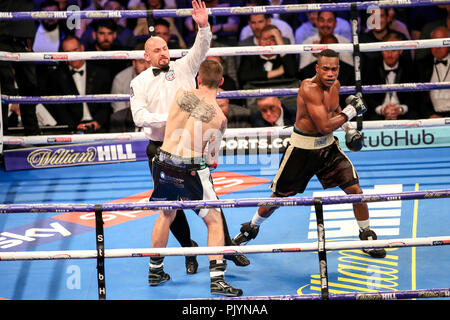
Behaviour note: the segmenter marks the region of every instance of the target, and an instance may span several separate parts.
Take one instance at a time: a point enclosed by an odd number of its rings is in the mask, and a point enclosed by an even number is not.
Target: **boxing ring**
[[[450,141],[437,133],[447,127],[450,119],[388,122],[366,121],[362,124],[368,136],[365,150],[357,153],[347,153],[357,169],[364,195],[347,196],[336,190],[323,190],[315,177],[301,197],[269,198],[269,185],[278,168],[281,153],[226,152],[227,142],[242,137],[281,139],[281,147],[292,128],[237,130],[227,130],[223,152],[217,169],[212,174],[219,201],[147,202],[152,188],[147,161],[112,161],[93,165],[44,167],[36,170],[8,170],[0,172],[1,197],[0,214],[0,298],[18,300],[143,300],[210,299],[207,254],[246,254],[252,263],[243,269],[229,262],[226,277],[233,285],[243,289],[244,296],[227,300],[341,300],[445,299],[450,297],[450,274],[445,266],[449,264],[450,220],[446,216],[450,202]],[[261,228],[261,235],[245,247],[206,247],[206,230],[204,224],[188,209],[204,207],[222,207],[232,236],[239,232],[240,223],[249,220],[258,206],[282,206]],[[167,248],[149,248],[152,227],[159,211],[168,208],[186,208],[192,238],[200,244],[198,248],[181,248],[171,234]],[[3,137],[4,145],[75,145],[80,143],[145,142],[142,132],[121,134],[94,134],[69,136]],[[58,97],[18,97],[2,96],[2,103],[126,101],[129,95],[105,95],[96,96]],[[372,228],[380,237],[374,241],[358,241],[356,222],[352,215],[352,203],[368,202]],[[450,83],[413,84],[343,87],[341,93],[362,93],[450,88]],[[166,256],[165,269],[172,279],[163,285],[149,288],[147,281],[148,256]],[[390,42],[388,48],[382,44],[359,44],[358,51],[403,48],[426,48],[450,44],[450,39]],[[222,97],[239,98],[279,95],[296,95],[297,89],[263,89],[220,93]],[[289,6],[292,11],[365,9],[361,3],[351,4],[330,4]],[[209,55],[260,54],[262,47],[210,48]],[[262,48],[273,53],[319,52],[323,47],[293,45]],[[185,275],[184,260],[185,255],[198,255],[199,269],[195,275]],[[385,247],[388,255],[383,259],[375,259],[363,253],[361,248]],[[18,53],[13,56],[18,62],[43,60],[43,53]],[[404,130],[397,143],[381,147],[390,130]],[[153,16],[187,15],[186,10],[154,10]],[[119,55],[112,53],[110,57],[132,59],[142,56],[143,52],[129,52]],[[11,17],[41,19],[40,14],[11,13]],[[356,49],[353,45],[327,45],[339,52]],[[123,12],[123,17],[146,17],[148,12]],[[285,12],[287,6],[268,6],[267,12]],[[80,59],[79,53],[65,53],[64,61]],[[234,8],[232,14],[251,14],[253,9],[246,8],[239,11]],[[372,131],[381,136],[377,145],[370,139]],[[413,139],[406,143],[409,134],[421,136],[421,144]],[[96,59],[96,53],[85,52],[82,59]],[[430,5],[434,1],[416,1],[416,5]],[[210,9],[211,14],[225,14],[223,10]],[[8,53],[0,53],[0,58],[5,59]]]

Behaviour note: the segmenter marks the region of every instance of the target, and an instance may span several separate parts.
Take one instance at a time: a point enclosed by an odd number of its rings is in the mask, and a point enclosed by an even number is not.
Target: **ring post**
[[[106,300],[105,274],[104,263],[105,258],[104,243],[103,221],[102,216],[102,205],[97,203],[94,207],[95,216],[96,224],[96,233],[97,255],[97,272],[98,288],[99,300]]]
[[[362,90],[361,73],[360,66],[361,68],[360,57],[360,50],[358,34],[358,11],[356,3],[351,3],[351,23],[352,27],[353,49],[353,55],[355,75],[355,82],[356,96],[362,98]],[[357,127],[357,131],[361,131],[363,127],[363,115],[359,115],[356,117]]]
[[[155,22],[153,12],[153,10],[147,10],[147,18],[146,18],[149,34],[150,38],[151,37],[155,36]]]
[[[328,283],[327,265],[325,243],[325,233],[323,213],[323,208],[322,199],[319,197],[314,198],[314,203],[316,216],[318,236],[318,252],[320,272],[321,290],[321,294],[322,300],[329,300]]]

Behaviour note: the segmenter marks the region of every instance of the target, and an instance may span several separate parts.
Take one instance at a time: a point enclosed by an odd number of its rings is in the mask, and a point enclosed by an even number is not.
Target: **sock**
[[[149,265],[150,269],[154,272],[159,272],[163,271],[164,264],[163,259],[164,261],[164,257],[158,257],[156,258],[152,257],[151,259],[150,257],[150,261]]]
[[[259,227],[267,218],[259,216],[258,212],[256,212],[252,219],[250,224],[251,224],[252,227]]]
[[[211,259],[209,268],[210,270],[210,276],[211,280],[224,279],[224,277],[226,269],[226,261],[222,260],[212,260]]]
[[[370,226],[370,219],[366,219],[368,220],[357,220],[358,225],[362,232],[364,230],[369,230]]]

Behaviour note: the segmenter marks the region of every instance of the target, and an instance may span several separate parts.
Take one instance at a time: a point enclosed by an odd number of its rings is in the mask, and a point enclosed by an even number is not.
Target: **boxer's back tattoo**
[[[200,120],[200,121],[208,123],[213,119],[216,113],[214,106],[205,102],[192,93],[187,91],[185,91],[178,97],[177,102],[181,109],[189,113],[189,116]]]

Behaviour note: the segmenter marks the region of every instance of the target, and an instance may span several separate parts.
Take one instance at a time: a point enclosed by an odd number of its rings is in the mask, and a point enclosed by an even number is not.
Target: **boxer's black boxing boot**
[[[235,236],[232,240],[233,245],[246,245],[248,242],[256,237],[259,231],[259,227],[252,227],[250,222],[245,222],[247,223],[243,223],[239,234]]]
[[[155,258],[151,257],[153,258],[150,258],[150,263],[149,270],[148,281],[151,286],[156,286],[160,284],[169,280],[170,278],[169,274],[165,273],[163,269],[164,264],[163,261],[164,257]]]
[[[213,294],[226,295],[224,296],[234,297],[241,296],[244,292],[240,289],[233,287],[225,281],[224,276],[226,269],[226,261],[220,260],[211,260],[210,263],[211,290],[211,293]]]
[[[387,255],[385,249],[381,248],[363,248],[362,251],[368,254],[372,257],[377,258],[383,258]],[[376,234],[373,230],[367,229],[360,229],[359,232],[359,236],[360,240],[377,240],[377,236]]]

